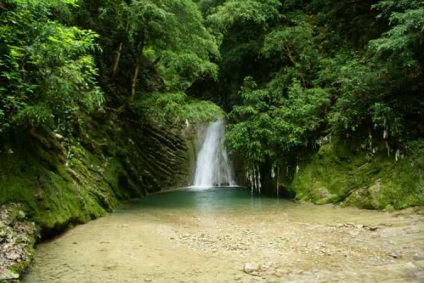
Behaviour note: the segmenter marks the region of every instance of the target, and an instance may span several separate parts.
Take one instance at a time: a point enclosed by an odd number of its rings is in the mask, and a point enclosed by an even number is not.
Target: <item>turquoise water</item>
[[[215,188],[206,189],[184,188],[179,190],[155,194],[139,200],[132,201],[127,205],[121,208],[123,210],[145,209],[158,210],[164,209],[168,210],[179,209],[203,212],[219,211],[219,212],[243,210],[249,209],[256,210],[266,208],[272,208],[278,206],[286,207],[296,205],[288,200],[282,200],[275,197],[265,196],[251,195],[250,189],[242,187],[217,187]]]

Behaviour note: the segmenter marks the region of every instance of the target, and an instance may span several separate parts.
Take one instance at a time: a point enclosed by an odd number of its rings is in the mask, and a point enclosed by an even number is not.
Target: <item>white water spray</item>
[[[200,151],[197,157],[196,171],[194,179],[194,187],[207,187],[228,186],[232,186],[236,185],[234,178],[234,173],[226,150],[224,146],[225,123],[224,123],[223,119],[219,119],[207,128],[206,136]]]

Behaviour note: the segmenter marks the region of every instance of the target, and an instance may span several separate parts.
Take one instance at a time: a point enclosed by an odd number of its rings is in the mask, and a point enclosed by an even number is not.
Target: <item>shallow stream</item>
[[[412,210],[391,213],[336,207],[331,205],[319,206],[267,197],[252,197],[247,189],[239,188],[217,188],[200,191],[190,189],[159,194],[126,204],[108,216],[74,228],[55,239],[38,245],[35,263],[23,282],[30,283],[76,283],[162,282],[166,283],[181,282],[364,282],[424,282],[424,216]]]

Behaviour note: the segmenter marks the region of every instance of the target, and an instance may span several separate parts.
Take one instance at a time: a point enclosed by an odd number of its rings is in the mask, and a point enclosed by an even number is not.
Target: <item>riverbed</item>
[[[167,283],[192,282],[204,283],[211,282],[391,282],[424,282],[424,217],[421,210],[414,209],[393,213],[344,208],[331,205],[318,206],[307,203],[300,203],[268,197],[252,197],[247,190],[240,188],[219,188],[210,190],[184,190],[160,194],[125,204],[108,216],[73,228],[59,237],[38,245],[34,264],[23,282],[30,283],[80,283],[161,282]]]

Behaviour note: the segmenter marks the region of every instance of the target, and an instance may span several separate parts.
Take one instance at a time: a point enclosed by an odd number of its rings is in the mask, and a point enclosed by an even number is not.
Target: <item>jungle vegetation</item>
[[[85,117],[99,113],[130,111],[137,118],[173,128],[183,127],[185,121],[207,120],[223,115],[217,104],[227,112],[229,121],[228,146],[244,162],[245,170],[286,163],[314,151],[328,139],[351,140],[351,146],[365,149],[371,155],[383,150],[394,160],[412,148],[423,153],[424,110],[424,2],[415,0],[353,0],[339,1],[317,0],[24,0],[1,0],[0,6],[0,136],[18,130],[46,129],[66,137],[77,136]]]

